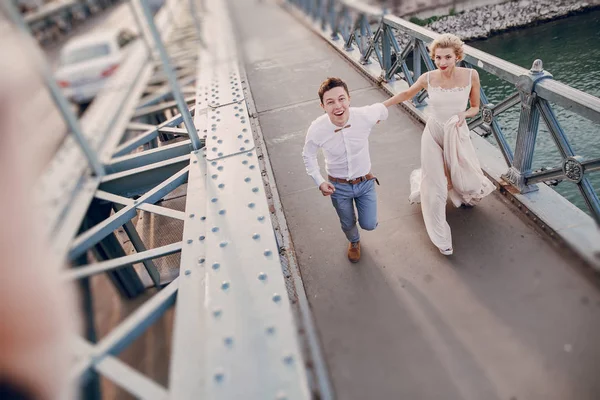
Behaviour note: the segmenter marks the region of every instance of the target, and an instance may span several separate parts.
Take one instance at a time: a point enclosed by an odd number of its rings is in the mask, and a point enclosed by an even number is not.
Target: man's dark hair
[[[348,96],[350,96],[349,93],[348,88],[346,84],[342,79],[334,77],[329,77],[322,83],[320,87],[318,93],[322,105],[323,103],[323,97],[326,92],[336,87],[343,87]]]

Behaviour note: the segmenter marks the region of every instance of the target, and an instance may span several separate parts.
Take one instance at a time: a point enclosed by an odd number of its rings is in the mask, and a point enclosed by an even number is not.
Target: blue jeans
[[[331,196],[332,203],[340,219],[342,229],[349,241],[354,242],[359,241],[360,237],[356,221],[356,216],[354,206],[355,201],[358,212],[358,221],[362,229],[369,230],[373,230],[378,226],[377,217],[377,200],[375,186],[375,180],[371,179],[354,185],[334,182],[335,191]]]

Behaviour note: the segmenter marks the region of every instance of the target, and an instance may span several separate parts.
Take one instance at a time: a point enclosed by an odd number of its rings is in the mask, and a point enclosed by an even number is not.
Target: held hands
[[[457,114],[458,118],[458,120],[456,124],[456,127],[461,127],[465,122],[465,112],[461,112]]]
[[[320,190],[323,196],[328,196],[334,193],[335,192],[335,188],[332,183],[325,181],[327,182],[323,182],[319,187]]]

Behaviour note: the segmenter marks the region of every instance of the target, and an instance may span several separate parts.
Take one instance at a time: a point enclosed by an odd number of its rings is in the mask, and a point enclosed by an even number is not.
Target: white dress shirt
[[[369,106],[349,108],[349,118],[344,128],[337,132],[334,131],[340,128],[332,123],[326,113],[313,121],[308,130],[304,147],[302,154],[307,172],[313,179],[318,187],[326,180],[321,175],[317,159],[317,152],[319,148],[323,148],[326,164],[326,171],[331,177],[346,179],[354,179],[365,175],[370,172],[371,166],[368,138],[374,125],[380,120],[386,120],[388,116],[387,107],[380,102]]]

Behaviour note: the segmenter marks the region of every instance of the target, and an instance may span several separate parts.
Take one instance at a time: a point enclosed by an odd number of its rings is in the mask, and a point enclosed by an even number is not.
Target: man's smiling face
[[[350,96],[343,87],[334,87],[323,94],[323,100],[321,107],[325,110],[333,124],[342,128],[347,123],[349,116]]]

